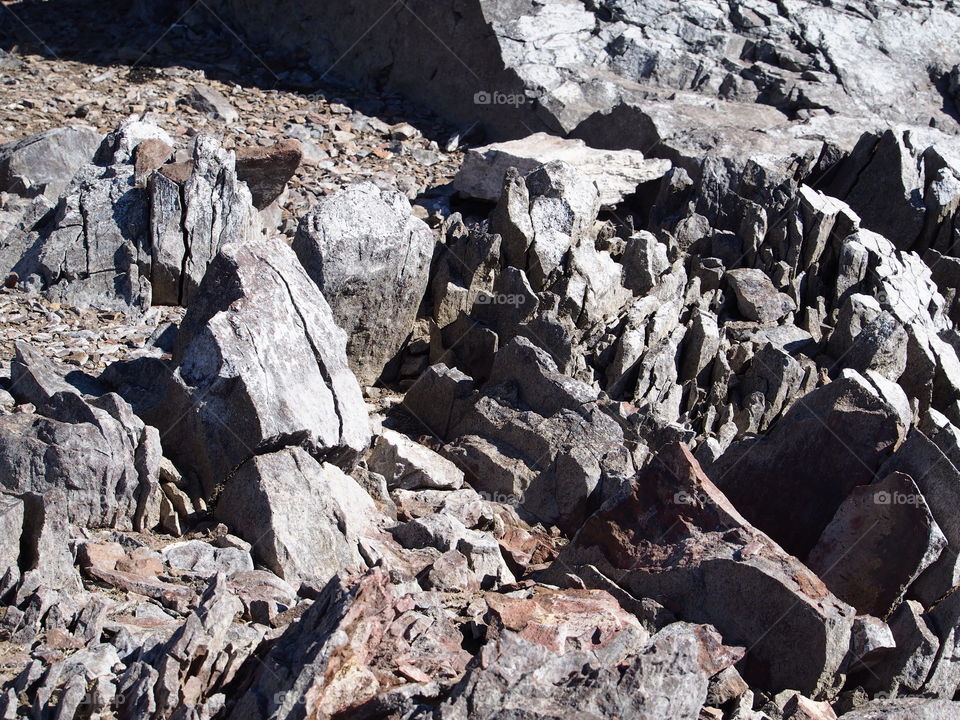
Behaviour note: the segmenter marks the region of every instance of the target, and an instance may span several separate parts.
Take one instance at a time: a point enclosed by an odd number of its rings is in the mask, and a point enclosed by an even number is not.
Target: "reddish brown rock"
[[[814,697],[833,687],[847,655],[855,610],[832,594],[817,576],[745,520],[710,481],[685,446],[675,444],[665,447],[633,481],[592,516],[560,555],[554,567],[566,569],[584,568],[583,580],[591,582],[591,566],[637,598],[653,598],[684,620],[715,625],[728,643],[747,647],[742,669],[750,684],[775,691],[791,687]]]
[[[238,178],[247,183],[252,195],[255,207],[260,210],[265,208],[282,194],[287,183],[296,171],[302,159],[302,147],[300,141],[287,139],[267,147],[251,147],[239,148],[236,152]]]
[[[142,184],[149,175],[163,166],[170,158],[174,151],[172,147],[161,140],[153,138],[148,138],[140,143],[136,148],[134,157],[135,177],[138,184]]]

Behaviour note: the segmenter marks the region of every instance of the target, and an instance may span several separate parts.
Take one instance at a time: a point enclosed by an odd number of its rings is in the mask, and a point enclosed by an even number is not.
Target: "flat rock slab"
[[[524,175],[552,161],[562,161],[580,170],[598,185],[601,204],[608,207],[618,205],[625,196],[635,193],[639,185],[662,177],[672,166],[669,160],[645,158],[641,152],[632,150],[602,150],[589,147],[581,140],[566,139],[543,133],[537,133],[526,138],[490,145],[470,150],[466,155],[463,166],[454,181],[454,186],[463,195],[495,202],[500,199],[505,173],[510,167],[517,168],[520,175]]]

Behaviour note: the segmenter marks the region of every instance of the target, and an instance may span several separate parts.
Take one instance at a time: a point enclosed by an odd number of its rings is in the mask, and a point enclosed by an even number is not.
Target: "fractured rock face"
[[[685,447],[677,445],[667,447],[620,493],[609,500],[587,521],[553,566],[562,569],[592,567],[637,598],[652,598],[677,614],[681,619],[714,624],[726,641],[748,647],[742,666],[750,683],[772,690],[796,688],[813,697],[832,688],[848,652],[854,609],[833,595],[815,575],[743,519],[705,475]]]
[[[244,243],[259,235],[259,227],[250,192],[239,180],[235,153],[223,149],[214,137],[202,133],[196,140],[190,173],[183,179],[172,179],[170,173],[156,172],[151,179],[150,247],[152,254],[151,277],[154,303],[187,305],[194,297],[210,262],[223,246],[230,243]]]
[[[357,382],[347,367],[344,334],[335,324],[328,305],[291,250],[278,240],[259,240],[247,244],[227,244],[214,259],[181,326],[174,354],[175,372],[166,382],[165,395],[151,410],[142,410],[148,417],[156,414],[156,423],[169,444],[171,457],[185,473],[185,477],[208,495],[250,457],[290,445],[301,445],[316,455],[348,465],[368,444],[370,435],[367,414]]]
[[[565,717],[571,715],[590,720],[614,716],[650,720],[667,717],[688,720],[698,718],[706,695],[709,677],[734,663],[743,651],[739,648],[727,648],[710,627],[677,623],[664,629],[645,643],[642,638],[623,631],[609,645],[558,652],[541,638],[504,629],[495,641],[487,644],[468,669],[466,676],[454,689],[449,700],[432,712],[425,710],[414,717],[441,720],[465,717],[491,719],[506,716]]]
[[[842,504],[807,559],[807,565],[818,574],[834,594],[852,605],[862,614],[886,617],[899,603],[910,584],[928,567],[933,564],[947,545],[947,541],[931,514],[923,495],[909,476],[899,473],[892,474],[872,484],[855,488]]]
[[[843,501],[855,486],[869,484],[878,468],[903,439],[904,429],[895,410],[853,380],[840,379],[799,399],[764,437],[735,443],[709,469],[718,486],[745,517],[776,540],[788,551],[801,558],[807,556]]]
[[[434,243],[433,235],[425,223],[411,216],[408,202],[398,193],[381,191],[371,183],[351,186],[324,200],[302,220],[293,247],[307,272],[329,303],[337,323],[348,335],[347,353],[352,368],[363,386],[373,384],[409,334],[426,287]]]
[[[550,162],[561,161],[578,169],[597,184],[602,206],[616,206],[627,196],[635,193],[639,185],[661,178],[670,168],[670,161],[657,159],[645,159],[642,153],[635,151],[613,151],[592,149],[580,140],[564,139],[541,132],[522,139],[489,145],[469,150],[463,164],[454,181],[456,189],[464,195],[495,202],[500,200],[505,173],[510,168],[515,168],[520,175],[525,175]]]

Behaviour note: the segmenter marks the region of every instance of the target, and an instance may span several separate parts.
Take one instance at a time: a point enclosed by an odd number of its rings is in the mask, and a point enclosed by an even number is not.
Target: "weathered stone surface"
[[[264,239],[244,244],[227,244],[214,259],[180,328],[173,360],[176,369],[171,377],[160,367],[167,394],[147,399],[155,405],[137,410],[154,420],[172,449],[168,452],[191,484],[210,494],[250,457],[287,445],[302,445],[319,456],[348,465],[369,444],[369,425],[359,386],[346,364],[344,333],[337,327],[325,299],[300,266],[293,252],[280,241]]]
[[[225,244],[245,243],[259,236],[259,221],[253,206],[250,191],[240,182],[237,158],[232,151],[225,150],[217,139],[207,134],[200,134],[196,139],[190,171],[179,183],[163,173],[154,173],[151,182],[150,250],[152,254],[151,279],[155,303],[188,305],[196,295],[199,285],[211,261]]]
[[[14,193],[27,197],[44,194],[51,200],[56,200],[69,183],[74,174],[83,166],[91,162],[103,138],[94,128],[79,125],[61,128],[0,146],[0,191]]]
[[[413,673],[419,683],[422,677],[459,678],[470,657],[460,646],[461,635],[448,619],[415,594],[410,595],[391,585],[387,571],[376,567],[355,584],[349,585],[336,577],[329,583],[300,621],[290,626],[267,654],[238,698],[229,718],[301,718],[349,713],[377,696],[408,682],[406,673]],[[416,633],[407,633],[406,628],[421,627]]]
[[[301,222],[293,247],[308,273],[329,303],[337,323],[348,335],[347,355],[362,385],[373,384],[409,334],[426,287],[434,243],[433,234],[423,222],[411,216],[407,201],[396,192],[382,191],[372,184],[362,182],[321,201]]]
[[[561,161],[579,170],[595,182],[599,191],[601,205],[610,207],[618,205],[625,196],[635,193],[639,185],[659,179],[670,169],[670,161],[657,159],[645,159],[641,152],[626,150],[621,151],[599,150],[589,147],[581,140],[565,139],[543,133],[537,133],[526,138],[474,148],[468,151],[463,164],[453,183],[459,192],[467,196],[495,202],[500,199],[506,171],[510,168],[516,168],[520,175],[525,175],[553,161]]]
[[[890,618],[889,624],[896,647],[870,669],[873,674],[867,678],[867,687],[875,692],[917,693],[921,690],[938,656],[940,641],[923,616],[923,606],[912,600],[907,600],[900,605]]]
[[[447,459],[430,449],[393,430],[384,429],[383,434],[378,437],[367,459],[369,469],[384,476],[389,488],[418,489],[434,488],[455,490],[463,486],[463,472]]]
[[[246,183],[251,193],[254,206],[259,210],[263,210],[280,197],[284,191],[288,182],[297,170],[303,156],[302,144],[296,140],[285,140],[274,145],[265,147],[246,147],[236,150],[236,166],[238,179]]]
[[[706,695],[709,677],[735,661],[743,651],[724,647],[718,635],[709,627],[678,623],[667,627],[646,643],[624,632],[609,645],[558,653],[540,638],[533,640],[506,629],[493,641],[487,644],[470,666],[465,677],[454,689],[449,700],[435,710],[422,710],[415,718],[497,718],[508,713],[515,716],[560,717],[571,715],[591,720],[613,716],[650,719],[667,717],[690,720],[697,718]]]
[[[504,253],[509,263],[525,272],[535,290],[542,290],[554,279],[568,251],[586,238],[600,208],[599,190],[593,180],[581,171],[560,161],[553,161],[527,174],[521,179],[514,174],[505,178],[504,192],[499,200],[501,207],[495,213],[491,229],[503,235]]]
[[[360,546],[360,537],[375,530],[378,514],[372,500],[355,481],[333,465],[319,463],[301,448],[292,448],[251,458],[227,481],[215,509],[216,518],[253,545],[255,559],[294,586],[305,580],[323,584],[336,575],[346,575],[366,569],[366,562]]]
[[[766,324],[776,322],[795,309],[795,303],[787,296],[777,291],[768,277],[762,271],[753,269],[739,269],[729,271],[726,276],[735,295],[740,311],[747,319]]]
[[[160,453],[159,433],[135,416],[130,406],[114,393],[84,400],[79,389],[67,383],[68,369],[41,358],[30,345],[18,344],[16,357],[12,365],[14,384],[10,387],[21,401],[34,403],[38,412],[0,416],[0,479],[4,492],[19,496],[39,496],[55,490],[64,493],[66,504],[59,508],[67,522],[90,528],[150,529],[158,522],[157,496]]]
[[[847,655],[855,611],[833,595],[816,576],[743,519],[706,476],[684,446],[667,446],[631,483],[590,518],[559,557],[555,567],[575,570],[589,565],[636,597],[655,599],[687,621],[713,623],[728,641],[749,648],[741,666],[751,684],[776,691],[790,686],[813,698],[832,687]]]
[[[925,499],[909,475],[892,473],[872,484],[855,488],[840,506],[807,558],[807,564],[838,597],[854,606],[860,613],[885,618],[898,604],[913,581],[936,560],[947,545],[947,541],[933,517]]]
[[[874,474],[903,439],[904,429],[895,410],[853,380],[840,379],[798,399],[791,409],[761,438],[737,442],[708,469],[719,487],[752,524],[772,537],[788,551],[802,558],[806,557],[843,501],[854,487],[871,483]]]

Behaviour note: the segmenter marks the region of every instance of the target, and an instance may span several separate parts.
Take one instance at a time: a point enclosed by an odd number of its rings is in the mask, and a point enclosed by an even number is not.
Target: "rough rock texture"
[[[472,149],[466,155],[463,166],[454,181],[456,189],[464,195],[495,202],[499,200],[503,189],[503,179],[508,169],[515,168],[523,176],[550,162],[561,161],[580,170],[597,184],[602,206],[617,206],[628,195],[635,193],[640,185],[659,179],[671,168],[668,160],[646,160],[641,152],[633,151],[603,151],[587,147],[583,141],[562,139],[542,132],[526,138]]]
[[[93,128],[79,125],[52,130],[26,139],[5,144],[0,147],[0,191],[31,197],[41,194],[46,195],[51,200],[55,200],[66,187],[77,170],[91,162],[102,140],[102,135]]]
[[[396,192],[383,192],[371,184],[361,184],[349,188],[324,200],[302,221],[293,245],[298,257],[330,305],[337,323],[348,335],[347,353],[353,369],[362,385],[370,385],[379,378],[386,364],[397,352],[409,333],[426,286],[434,239],[428,227],[410,214],[408,202]]]
[[[707,477],[685,447],[678,445],[664,448],[653,463],[587,521],[558,559],[559,573],[571,568],[588,582],[617,583],[634,597],[655,599],[687,621],[714,623],[726,640],[749,648],[742,664],[751,682],[766,688],[794,687],[811,696],[828,690],[846,657],[855,610],[831,594],[818,577],[744,520]]]
[[[260,240],[248,243],[226,245],[211,264],[178,333],[171,370],[158,363],[144,368],[147,378],[134,378],[153,390],[138,389],[128,378],[120,378],[121,391],[141,399],[138,412],[152,420],[168,443],[171,456],[194,489],[209,496],[249,459],[288,446],[301,445],[318,457],[348,465],[369,443],[370,430],[359,386],[347,367],[344,332],[336,326],[328,305],[288,247],[276,240]]]

